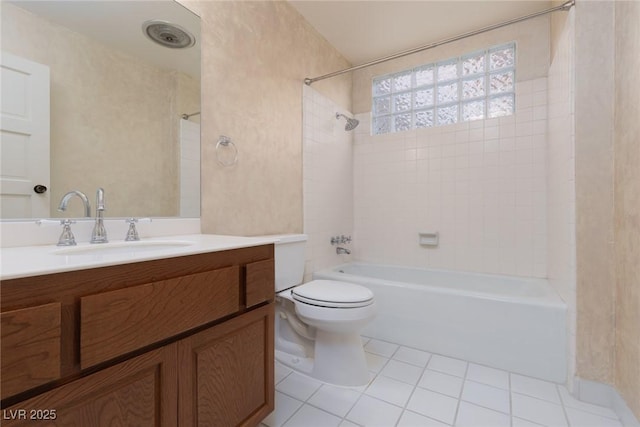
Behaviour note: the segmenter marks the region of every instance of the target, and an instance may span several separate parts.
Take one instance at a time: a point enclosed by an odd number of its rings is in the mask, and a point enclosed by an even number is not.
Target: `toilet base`
[[[276,360],[294,370],[326,383],[342,386],[359,386],[366,385],[369,381],[369,375],[362,342],[359,335],[344,335],[317,331],[314,349],[314,357],[302,357],[279,350],[275,351]]]
[[[361,337],[356,334],[339,334],[328,332],[318,330],[316,334],[315,349],[314,353],[315,359],[313,370],[313,376],[325,382],[346,386],[357,386],[366,385],[369,380],[369,374]]]

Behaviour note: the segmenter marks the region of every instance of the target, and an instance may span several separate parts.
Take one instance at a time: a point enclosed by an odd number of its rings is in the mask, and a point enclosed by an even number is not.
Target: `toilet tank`
[[[305,247],[307,239],[307,235],[301,234],[289,234],[283,235],[268,236],[279,239],[274,245],[275,273],[275,291],[278,292],[291,287],[301,284],[304,276],[305,256]]]

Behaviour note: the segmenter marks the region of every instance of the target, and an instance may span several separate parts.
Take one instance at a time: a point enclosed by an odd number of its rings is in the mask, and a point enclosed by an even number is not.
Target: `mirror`
[[[64,194],[75,189],[88,196],[94,216],[97,187],[105,188],[106,217],[199,217],[200,211],[200,24],[197,16],[173,0],[155,1],[2,1],[2,58],[2,159],[2,198],[0,219],[85,216],[81,198],[73,197],[66,212],[58,212],[57,207]],[[192,46],[176,48],[182,36],[190,33],[196,38]],[[153,33],[172,47],[165,47],[151,40],[145,32]],[[145,22],[151,20],[163,21],[146,31]],[[48,79],[48,89],[43,89],[44,81]]]

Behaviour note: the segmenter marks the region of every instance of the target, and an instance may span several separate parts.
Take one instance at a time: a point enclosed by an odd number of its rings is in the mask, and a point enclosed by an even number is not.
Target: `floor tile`
[[[347,388],[324,384],[307,402],[319,408],[343,418],[359,398],[361,394],[360,392]]]
[[[417,366],[391,359],[382,370],[380,374],[415,386],[420,378],[423,369]]]
[[[338,427],[341,421],[341,418],[323,411],[312,406],[305,404],[285,423],[283,427]]]
[[[422,367],[426,366],[431,356],[431,353],[410,348],[406,347],[400,347],[393,356],[393,359],[414,365]]]
[[[622,427],[622,423],[618,420],[602,416],[572,408],[565,408],[570,427],[571,426],[580,427]]]
[[[292,398],[282,393],[276,391],[275,396],[275,410],[267,417],[262,422],[269,427],[281,427],[303,404],[303,402]]]
[[[365,336],[361,336],[362,345],[364,346],[372,339],[370,338]]]
[[[509,391],[509,375],[507,371],[505,371],[472,363],[470,363],[466,375],[466,379],[504,389]]]
[[[561,404],[556,385],[557,384],[549,382],[520,375],[516,374],[511,374],[511,391],[549,401],[557,404]]]
[[[511,393],[512,407],[512,415],[527,420],[540,424],[550,426],[567,426],[567,423],[562,406],[543,400],[516,393]]]
[[[460,377],[464,377],[466,372],[467,366],[467,362],[457,359],[447,357],[439,355],[433,355],[428,363],[427,368],[433,370],[453,375]]]
[[[539,427],[543,425],[536,423],[516,417],[512,417],[512,427]]]
[[[305,401],[317,390],[319,389],[322,384],[321,382],[310,378],[295,372],[293,372],[278,384],[276,386],[276,390],[286,394],[297,399]]]
[[[617,420],[618,416],[609,408],[604,407],[580,401],[573,397],[569,392],[564,386],[558,386],[558,390],[562,401],[565,407],[572,408]]]
[[[291,369],[285,366],[278,362],[276,362],[275,365],[275,381],[276,385],[278,383],[288,376],[292,371]]]
[[[441,394],[420,388],[416,388],[407,406],[408,409],[451,425],[454,421],[458,400]]]
[[[369,426],[392,427],[446,426],[517,427],[622,427],[620,420],[611,409],[576,400],[564,386],[445,356],[437,355],[388,342],[362,337],[362,342],[367,348],[366,356],[370,378],[369,383],[359,387],[341,387],[321,382],[292,370],[281,363],[275,362],[275,411],[263,420],[259,427],[358,427]]]
[[[399,422],[398,421],[397,427],[448,427],[449,425],[433,419],[418,414],[411,411],[405,410],[402,415]]]
[[[382,376],[378,376],[370,385],[366,390],[365,394],[385,401],[398,406],[405,406],[413,390],[413,386],[394,379]]]
[[[439,372],[426,369],[417,386],[444,394],[452,397],[459,398],[462,388],[464,380],[462,378]]]
[[[509,392],[506,390],[466,380],[468,381],[465,381],[461,399],[468,402],[490,409],[502,412],[506,414],[510,414],[510,401]]]
[[[390,404],[366,395],[363,395],[360,399],[347,415],[347,419],[355,423],[369,427],[384,427],[395,426],[402,412],[402,408]]]
[[[365,352],[365,355],[367,363],[368,370],[374,372],[378,373],[385,366],[389,359],[381,356],[376,355],[371,353]]]
[[[374,339],[371,339],[364,347],[365,351],[381,356],[388,358],[392,356],[399,347],[397,344],[390,343]]]
[[[458,411],[455,423],[456,427],[511,427],[511,420],[509,415],[472,404],[468,402],[461,402]]]

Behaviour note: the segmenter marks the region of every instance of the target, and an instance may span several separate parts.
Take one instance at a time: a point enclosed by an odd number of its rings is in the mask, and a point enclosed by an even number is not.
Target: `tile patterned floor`
[[[309,378],[276,363],[276,410],[260,425],[271,427],[351,427],[355,426],[406,427],[430,426],[509,427],[563,426],[568,427],[622,427],[613,410],[584,403],[572,398],[564,386],[439,355],[432,354],[387,342],[364,338],[365,348],[371,379],[368,385],[360,387],[338,387]]]

